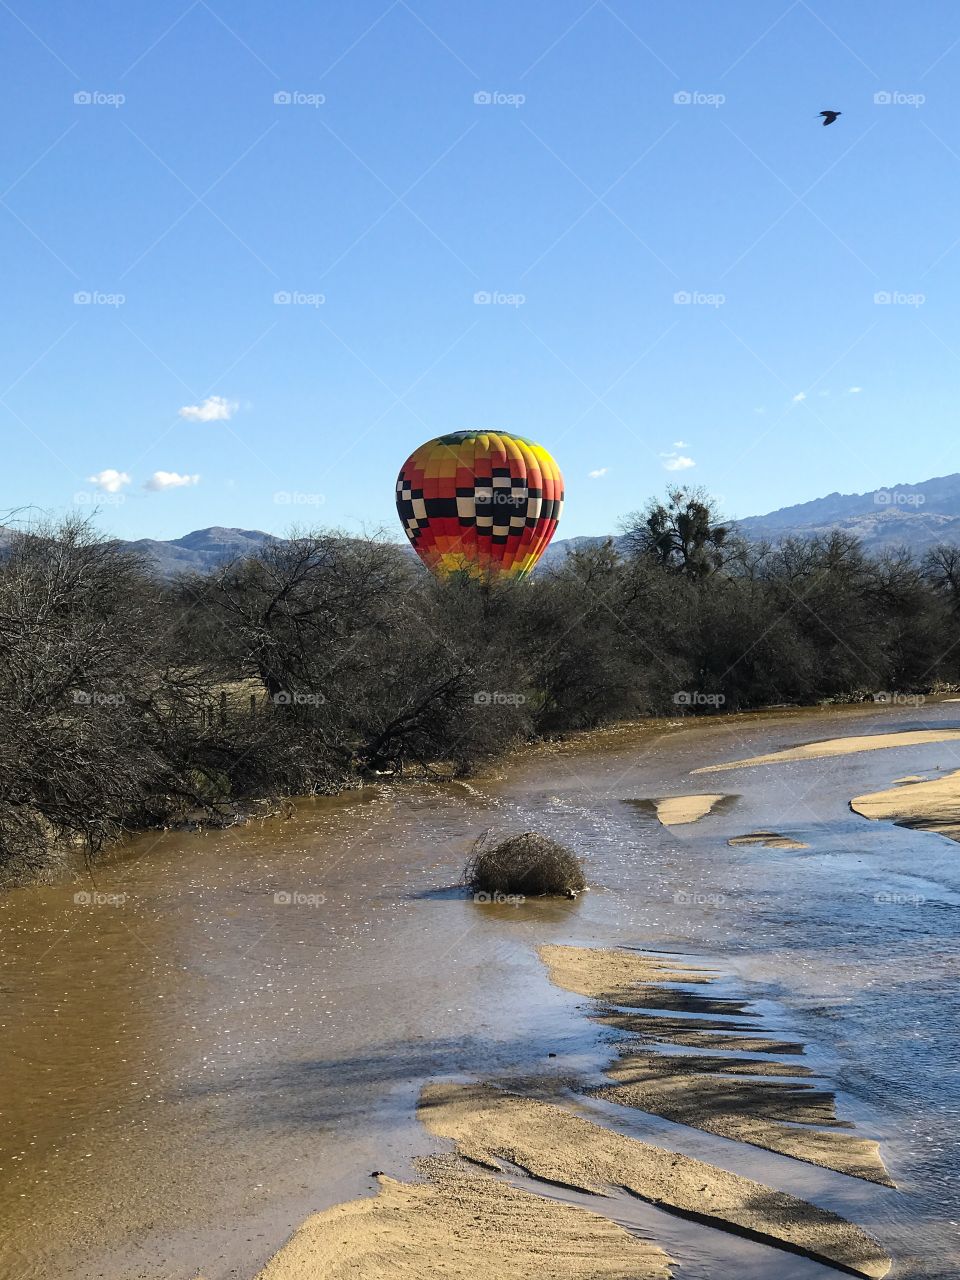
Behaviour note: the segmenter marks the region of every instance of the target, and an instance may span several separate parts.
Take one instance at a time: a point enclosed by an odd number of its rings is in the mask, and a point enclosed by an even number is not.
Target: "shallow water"
[[[752,1000],[758,1031],[807,1042],[805,1062],[838,1088],[838,1112],[880,1142],[898,1191],[877,1187],[609,1104],[586,1102],[596,1119],[833,1207],[873,1231],[895,1257],[894,1277],[952,1277],[960,1273],[958,978],[960,974],[960,847],[942,837],[866,821],[848,810],[849,798],[908,774],[960,767],[960,744],[946,743],[688,777],[692,768],[847,733],[960,725],[960,706],[944,703],[906,712],[884,707],[813,713],[777,713],[600,734],[564,747],[525,752],[500,777],[470,783],[374,790],[300,805],[294,819],[220,833],[140,837],[88,880],[14,891],[0,906],[0,1277],[125,1280],[250,1277],[309,1211],[374,1190],[371,1169],[412,1177],[411,1156],[443,1148],[415,1122],[419,1084],[439,1074],[569,1077],[599,1070],[619,1034],[587,1020],[590,1003],[551,986],[533,948],[540,942],[631,945],[698,956],[727,975],[710,993]],[[506,832],[536,827],[576,846],[586,857],[591,891],[575,902],[481,905],[450,891],[472,839],[485,828]],[[700,1227],[618,1199],[616,1212],[657,1237],[696,1280],[773,1276],[811,1280],[827,1268]],[[694,825],[666,828],[630,800],[722,790],[734,798]],[[726,845],[727,838],[764,828],[807,842],[804,851]]]

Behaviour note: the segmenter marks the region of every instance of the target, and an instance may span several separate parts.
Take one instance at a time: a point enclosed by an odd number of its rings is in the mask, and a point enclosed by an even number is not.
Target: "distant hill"
[[[825,497],[738,521],[739,530],[752,540],[778,540],[787,536],[809,537],[838,528],[857,535],[872,553],[903,544],[919,552],[940,541],[960,544],[960,472],[915,484],[901,484],[860,494],[831,493]],[[214,526],[192,532],[172,541],[144,539],[125,544],[145,554],[164,578],[185,572],[207,570],[234,557],[253,554],[278,537],[263,531]],[[542,564],[558,563],[570,552],[602,544],[610,534],[555,540],[546,551]],[[0,529],[0,550],[9,531]],[[613,536],[614,545],[622,545],[622,538]]]
[[[267,544],[278,540],[275,536],[258,530],[248,530],[215,526],[193,532],[172,541],[142,539],[125,544],[131,549],[142,553],[152,561],[161,576],[170,578],[186,572],[207,570],[238,556],[253,555]]]

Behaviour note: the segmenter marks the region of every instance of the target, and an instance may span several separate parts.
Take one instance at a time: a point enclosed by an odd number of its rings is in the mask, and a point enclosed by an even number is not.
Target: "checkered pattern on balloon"
[[[436,438],[420,446],[405,463],[396,482],[397,511],[413,547],[430,569],[442,578],[461,571],[475,578],[522,578],[532,570],[552,538],[561,515],[564,497],[563,478],[555,461],[545,448],[523,437],[503,432],[458,432]]]

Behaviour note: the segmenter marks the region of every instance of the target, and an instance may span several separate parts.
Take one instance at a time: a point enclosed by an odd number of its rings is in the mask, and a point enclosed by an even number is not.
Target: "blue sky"
[[[292,523],[400,531],[392,504],[396,470],[417,444],[445,431],[488,426],[532,436],[554,452],[566,476],[567,505],[559,536],[603,532],[671,480],[706,485],[732,516],[750,515],[833,491],[863,490],[960,470],[957,406],[960,371],[960,6],[939,0],[919,4],[740,0],[736,5],[576,0],[455,5],[439,0],[357,0],[349,5],[158,2],[148,6],[15,2],[0,11],[5,65],[0,90],[9,127],[1,139],[5,339],[0,350],[0,415],[5,447],[0,510],[100,507],[100,526],[123,537],[173,537],[211,523],[285,531]],[[829,106],[844,114],[825,130],[816,115]]]

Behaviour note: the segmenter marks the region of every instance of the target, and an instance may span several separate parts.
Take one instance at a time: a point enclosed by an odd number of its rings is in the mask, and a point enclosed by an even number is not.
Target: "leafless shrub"
[[[527,832],[496,841],[486,831],[476,841],[463,875],[463,883],[475,891],[532,896],[574,896],[586,887],[582,864],[573,852],[549,838],[534,832]]]

